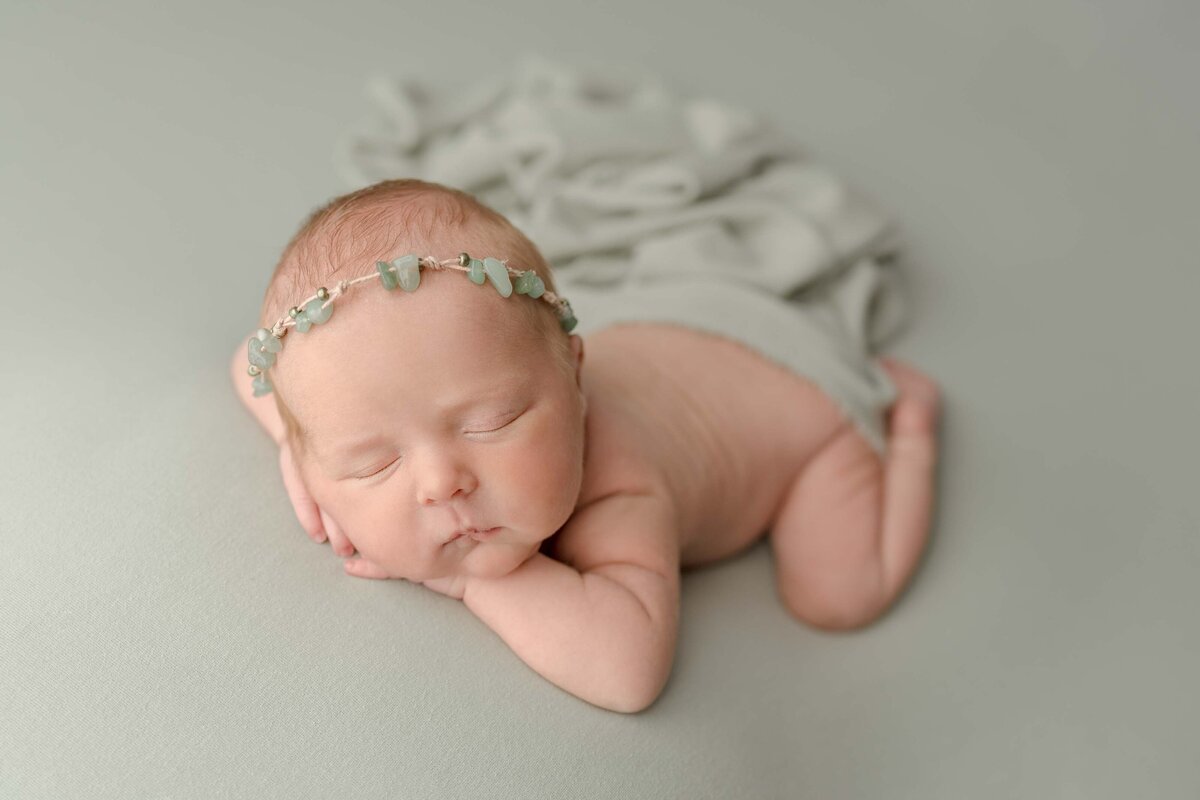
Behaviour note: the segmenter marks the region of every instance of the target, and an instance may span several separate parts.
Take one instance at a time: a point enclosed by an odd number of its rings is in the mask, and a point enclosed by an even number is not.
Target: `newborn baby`
[[[865,626],[888,608],[911,576],[926,541],[934,489],[939,393],[931,379],[892,359],[882,363],[899,390],[888,416],[888,454],[882,461],[833,401],[809,381],[737,342],[679,325],[623,323],[590,334],[586,342],[565,330],[551,304],[516,292],[504,298],[491,278],[480,284],[455,269],[421,269],[415,291],[358,284],[336,297],[331,318],[305,332],[289,328],[270,374],[270,395],[252,394],[245,342],[238,346],[232,367],[238,394],[278,444],[284,483],[302,525],[319,541],[329,540],[352,576],[407,579],[460,600],[541,676],[590,703],[619,712],[642,711],[659,696],[671,672],[678,628],[680,571],[733,556],[770,532],[779,595],[793,616],[823,629]],[[533,270],[554,294],[553,274],[535,246],[501,216],[463,192],[416,180],[386,181],[335,200],[312,215],[285,250],[266,293],[259,324],[269,329],[303,299],[410,253],[444,259],[494,257],[516,271]]]

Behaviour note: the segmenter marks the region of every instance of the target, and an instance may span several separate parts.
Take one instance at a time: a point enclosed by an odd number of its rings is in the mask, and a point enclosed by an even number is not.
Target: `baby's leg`
[[[936,385],[919,371],[893,359],[882,359],[883,366],[897,386],[898,396],[888,415],[888,455],[882,460],[850,422],[810,460],[790,489],[770,533],[776,564],[778,592],[790,611],[803,621],[822,629],[855,628],[871,622],[890,606],[913,572],[926,542],[932,509],[940,397]]]

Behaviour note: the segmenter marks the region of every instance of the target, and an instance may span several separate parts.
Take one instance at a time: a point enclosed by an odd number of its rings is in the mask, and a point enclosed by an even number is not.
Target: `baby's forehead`
[[[315,349],[294,361],[286,383],[325,405],[335,407],[352,404],[357,399],[386,403],[393,397],[398,402],[440,405],[471,397],[488,397],[539,382],[555,362],[541,332],[529,330],[520,336],[492,324],[471,328],[453,325],[440,327],[381,328],[361,338],[344,337],[342,351],[324,346],[319,354]]]
[[[406,430],[440,429],[452,424],[489,420],[505,413],[518,411],[548,388],[545,382],[553,377],[543,366],[531,361],[520,362],[496,359],[490,366],[463,371],[447,364],[445,372],[437,374],[399,368],[339,375],[329,390],[309,397],[297,418],[302,436],[314,452],[330,457],[347,443],[377,438],[384,423]]]
[[[434,405],[445,405],[461,399],[490,397],[536,383],[544,372],[546,360],[535,356],[535,350],[518,347],[496,347],[484,342],[471,341],[464,337],[450,340],[417,342],[403,352],[394,352],[395,348],[382,343],[375,349],[375,361],[359,361],[356,369],[351,370],[349,364],[339,372],[341,391],[330,394],[334,403],[348,401],[352,392],[385,396],[390,392],[406,399],[418,399]]]

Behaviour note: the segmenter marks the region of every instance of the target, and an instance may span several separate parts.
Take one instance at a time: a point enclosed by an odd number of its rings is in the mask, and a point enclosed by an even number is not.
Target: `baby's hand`
[[[289,443],[285,439],[280,442],[279,464],[285,486],[297,517],[303,527],[313,540],[319,543],[324,542],[328,538],[335,553],[340,556],[349,556],[355,552],[354,546],[340,530],[334,521],[320,509],[305,485],[298,467],[295,462]]]
[[[438,593],[460,600],[464,597],[467,581],[467,576],[453,576],[431,579],[420,583]],[[392,577],[381,567],[360,555],[358,558],[348,559],[343,562],[346,573],[356,577],[375,579],[388,579]]]

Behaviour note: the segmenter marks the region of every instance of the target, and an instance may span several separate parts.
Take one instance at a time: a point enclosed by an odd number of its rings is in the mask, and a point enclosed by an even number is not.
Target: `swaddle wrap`
[[[526,54],[507,75],[495,73],[467,87],[435,86],[422,76],[371,79],[367,87],[376,115],[338,142],[338,168],[353,189],[391,178],[414,177],[466,190],[509,219],[539,247],[576,312],[581,336],[622,321],[659,321],[685,325],[733,338],[813,381],[833,399],[879,453],[887,451],[883,413],[895,398],[895,386],[871,355],[901,328],[908,316],[891,261],[899,244],[890,218],[866,197],[808,157],[797,143],[752,112],[711,99],[680,97],[652,76],[631,72],[623,63],[580,69]]]

